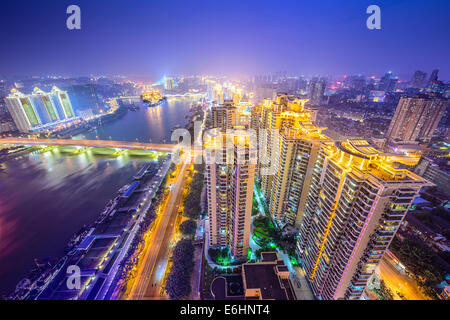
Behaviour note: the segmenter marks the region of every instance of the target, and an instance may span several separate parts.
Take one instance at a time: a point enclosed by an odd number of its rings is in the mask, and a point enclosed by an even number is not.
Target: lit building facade
[[[227,129],[231,129],[239,123],[237,123],[238,117],[238,112],[236,106],[232,100],[225,100],[223,104],[217,106],[213,106],[211,110],[212,116],[212,124],[213,128],[218,128],[226,130]]]
[[[224,103],[224,91],[222,85],[218,84],[217,83],[214,87],[213,92],[213,100],[216,104],[220,104],[219,105]]]
[[[5,99],[9,111],[19,131],[24,133],[32,131],[36,131],[48,125],[56,124],[60,122],[74,118],[74,112],[67,92],[60,90],[56,87],[53,87],[52,91],[47,93],[35,87],[32,94],[27,95],[20,92],[13,88],[10,94]]]
[[[262,191],[267,202],[269,211],[275,221],[280,228],[286,225],[299,225],[301,220],[312,170],[320,147],[320,142],[329,139],[321,133],[325,128],[318,127],[315,123],[317,110],[305,108],[306,99],[300,99],[284,94],[279,94],[274,101],[266,99],[263,105],[260,123],[263,132],[259,137],[261,141],[259,145],[267,149],[260,153],[261,160],[259,170]],[[267,167],[271,167],[270,174],[263,174]],[[279,137],[274,136],[278,129]]]
[[[73,118],[75,115],[72,105],[71,101],[67,92],[62,90],[61,90],[55,86],[54,86],[49,94],[50,98],[52,101],[57,111],[60,120]]]
[[[267,169],[272,167],[275,159],[272,155],[272,149],[276,148],[276,145],[277,137],[273,137],[276,131],[281,128],[281,113],[282,113],[288,110],[287,101],[287,97],[284,95],[277,95],[276,100],[265,99],[262,107],[260,124],[261,128],[259,136],[258,135],[260,149],[258,168],[262,191],[267,200],[268,199],[271,191],[270,190],[273,178],[273,174],[263,174]]]
[[[318,154],[322,142],[330,140],[320,132],[326,128],[321,128],[310,122],[299,122],[294,126],[287,126],[283,128],[280,134],[280,141],[278,150],[274,150],[276,162],[275,166],[276,172],[272,179],[271,192],[268,196],[269,202],[269,210],[273,218],[280,227],[287,224],[292,225],[299,225],[302,218],[307,196],[311,181],[312,173]]]
[[[41,120],[36,109],[32,104],[30,99],[28,95],[25,95],[15,89],[12,89],[10,94],[5,99],[6,104],[11,115],[17,127],[20,132],[27,132],[31,131],[33,127],[36,127],[42,124]]]
[[[234,259],[246,259],[248,254],[250,234],[254,179],[256,164],[256,146],[253,139],[246,130],[233,130],[226,133],[216,128],[206,131],[205,146],[207,193],[209,220],[209,246],[224,247],[229,246],[231,255]]]
[[[390,155],[382,153],[371,144],[363,140],[323,143],[314,166],[299,235],[298,249],[308,278],[314,293],[319,299],[359,299],[369,279],[397,231],[411,204],[421,188],[433,184],[408,170],[397,168],[397,162],[410,164],[411,158]]]

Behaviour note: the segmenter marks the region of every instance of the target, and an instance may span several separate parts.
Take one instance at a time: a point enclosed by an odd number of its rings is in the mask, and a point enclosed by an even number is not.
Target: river
[[[188,114],[190,105],[196,101],[194,98],[170,98],[160,106],[150,108],[146,107],[142,104],[140,109],[136,111],[128,111],[123,120],[114,121],[89,132],[78,135],[73,138],[94,139],[107,139],[123,141],[132,141],[162,143],[170,143],[171,129],[177,125],[184,126],[185,118]]]
[[[125,154],[118,157],[96,155],[91,152],[85,152],[78,155],[63,153],[57,148],[43,153],[35,152],[4,162],[5,170],[0,170],[0,296],[10,293],[19,281],[26,276],[33,266],[35,257],[39,259],[60,257],[67,242],[82,226],[94,221],[107,203],[123,185],[129,182],[146,159],[135,157],[131,157]],[[177,125],[183,125],[190,106],[195,100],[186,98],[168,99],[159,107],[150,108],[142,107],[136,111],[130,111],[122,118],[106,124],[92,131],[82,134],[74,138],[101,139],[163,143],[170,143],[171,128]]]

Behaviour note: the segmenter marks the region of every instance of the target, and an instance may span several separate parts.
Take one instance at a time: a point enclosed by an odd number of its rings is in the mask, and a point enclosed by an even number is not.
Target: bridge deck
[[[86,147],[109,148],[140,150],[167,152],[173,152],[177,146],[173,144],[158,144],[150,143],[130,142],[122,141],[100,140],[82,140],[60,139],[38,139],[16,138],[0,138],[0,144],[7,145],[30,145],[53,146],[63,146]]]

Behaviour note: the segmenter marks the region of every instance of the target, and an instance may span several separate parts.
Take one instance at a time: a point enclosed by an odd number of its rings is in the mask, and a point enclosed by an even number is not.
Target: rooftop
[[[295,295],[289,279],[289,270],[284,264],[282,260],[280,260],[275,252],[262,253],[262,260],[258,263],[247,263],[242,266],[244,285],[246,291],[253,289],[259,290],[260,299],[267,300],[295,300]]]
[[[289,279],[289,269],[279,257],[276,252],[263,252],[261,255],[261,262],[253,263],[246,263],[242,265],[242,275],[220,276],[215,278],[211,284],[211,292],[216,300],[261,300],[297,300],[291,283]]]

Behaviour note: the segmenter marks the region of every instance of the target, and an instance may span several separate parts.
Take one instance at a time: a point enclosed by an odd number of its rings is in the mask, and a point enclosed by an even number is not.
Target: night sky
[[[291,1],[239,0],[208,1],[186,0],[118,0],[24,1],[1,1],[0,38],[1,44],[0,75],[114,75],[146,76],[157,79],[164,75],[186,74],[247,75],[284,71],[292,75],[336,75],[351,74],[380,75],[389,70],[401,76],[409,79],[414,71],[419,69],[430,73],[432,69],[439,68],[441,80],[450,79],[450,0],[400,0],[385,1],[345,0],[296,0]],[[81,30],[67,30],[66,25],[66,7],[75,3],[81,7]],[[381,7],[381,30],[367,30],[366,25],[366,7],[375,3]]]

